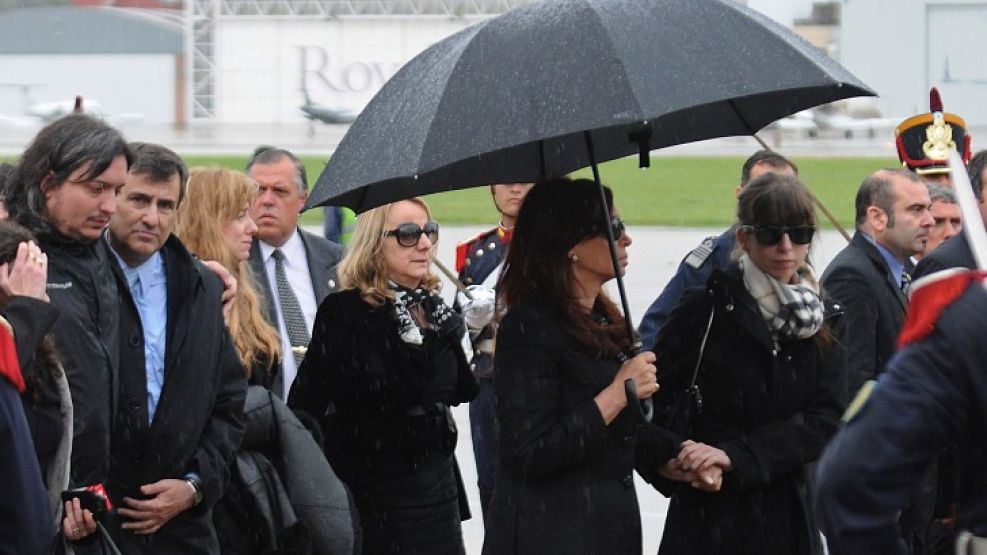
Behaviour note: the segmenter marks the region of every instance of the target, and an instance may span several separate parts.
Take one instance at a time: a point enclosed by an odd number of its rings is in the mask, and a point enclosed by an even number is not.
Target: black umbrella
[[[533,181],[591,165],[598,181],[597,162],[639,153],[644,167],[651,149],[716,137],[752,134],[769,123],[801,110],[847,97],[875,94],[846,70],[787,29],[732,0],[544,0],[518,8],[447,37],[411,60],[381,89],[351,126],[314,186],[306,207],[343,204],[360,212],[398,199],[485,184]],[[634,336],[622,280],[617,281],[630,336]],[[618,267],[611,236],[614,265]]]
[[[847,97],[875,94],[833,60],[787,29],[732,0],[549,0],[529,4],[478,24],[438,42],[405,65],[375,96],[346,134],[313,189],[307,207],[329,204],[349,206],[359,212],[401,198],[491,183],[533,181],[545,175],[560,175],[591,164],[583,132],[591,129],[599,162],[657,148],[715,137],[752,134],[769,123],[801,110]]]

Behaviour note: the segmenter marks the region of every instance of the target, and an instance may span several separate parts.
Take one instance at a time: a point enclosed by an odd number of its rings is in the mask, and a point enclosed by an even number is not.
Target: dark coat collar
[[[885,276],[885,282],[892,292],[903,308],[907,308],[908,300],[904,293],[892,274],[883,256],[876,246],[866,237],[864,233],[858,230],[854,235],[851,241],[851,246],[859,249],[865,254],[881,275]]]

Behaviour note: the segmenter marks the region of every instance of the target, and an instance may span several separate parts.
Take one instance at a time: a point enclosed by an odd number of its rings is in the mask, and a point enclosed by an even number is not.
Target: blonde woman
[[[439,280],[430,270],[429,257],[438,238],[438,226],[431,218],[427,205],[420,199],[410,199],[374,209],[359,216],[351,248],[338,267],[342,290],[326,298],[318,312],[309,349],[291,390],[289,405],[320,419],[328,457],[339,476],[350,486],[360,513],[364,553],[403,553],[464,554],[460,521],[469,516],[459,511],[467,503],[456,474],[454,450],[458,433],[448,407],[474,399],[477,389],[463,347],[466,329],[462,319],[438,296]]]
[[[238,283],[238,292],[227,320],[227,324],[242,363],[247,370],[250,383],[271,388],[277,371],[280,354],[280,343],[276,330],[263,318],[261,302],[256,292],[247,262],[251,241],[258,228],[250,217],[248,209],[257,192],[257,184],[241,172],[220,168],[193,168],[188,181],[187,200],[183,202],[178,213],[175,233],[190,250],[203,260],[216,260],[229,270]]]

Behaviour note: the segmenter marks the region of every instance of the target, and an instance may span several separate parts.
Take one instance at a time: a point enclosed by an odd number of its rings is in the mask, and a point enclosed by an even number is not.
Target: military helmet
[[[971,138],[966,129],[966,123],[962,118],[954,114],[944,112],[940,94],[934,86],[930,91],[930,113],[920,114],[909,118],[900,123],[895,129],[896,143],[899,158],[903,165],[921,175],[949,173],[948,155],[950,150],[955,148],[965,163],[969,161],[971,154]]]

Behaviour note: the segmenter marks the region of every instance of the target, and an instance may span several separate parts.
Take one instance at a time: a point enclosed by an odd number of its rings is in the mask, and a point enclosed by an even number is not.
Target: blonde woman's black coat
[[[706,287],[689,290],[660,334],[655,350],[661,389],[656,397],[656,415],[667,411],[676,394],[691,378],[712,305],[716,310],[698,380],[704,400],[702,412],[695,418],[691,439],[718,447],[728,454],[734,469],[725,473],[722,491],[708,494],[683,483],[660,479],[653,484],[671,499],[659,554],[797,555],[811,553],[819,548],[817,532],[806,497],[806,466],[819,457],[825,444],[837,430],[846,395],[846,369],[842,314],[833,303],[826,302],[825,322],[833,337],[829,345],[822,345],[814,338],[776,342],[757,306],[744,285],[740,270],[735,265],[713,272]]]
[[[460,344],[466,326],[457,315],[450,321],[449,334],[434,339],[447,347],[448,358],[435,362],[424,345],[412,345],[401,340],[391,301],[374,308],[363,300],[358,290],[350,289],[328,295],[319,308],[309,349],[290,391],[288,406],[317,418],[322,430],[327,459],[342,480],[350,487],[359,510],[363,539],[363,552],[462,553],[462,539],[458,522],[469,518],[468,503],[454,467],[457,430],[449,406],[473,400],[478,388]],[[450,499],[438,500],[430,493],[451,483]],[[434,388],[436,378],[447,378],[448,389]],[[418,521],[443,522],[442,526],[425,527]]]

